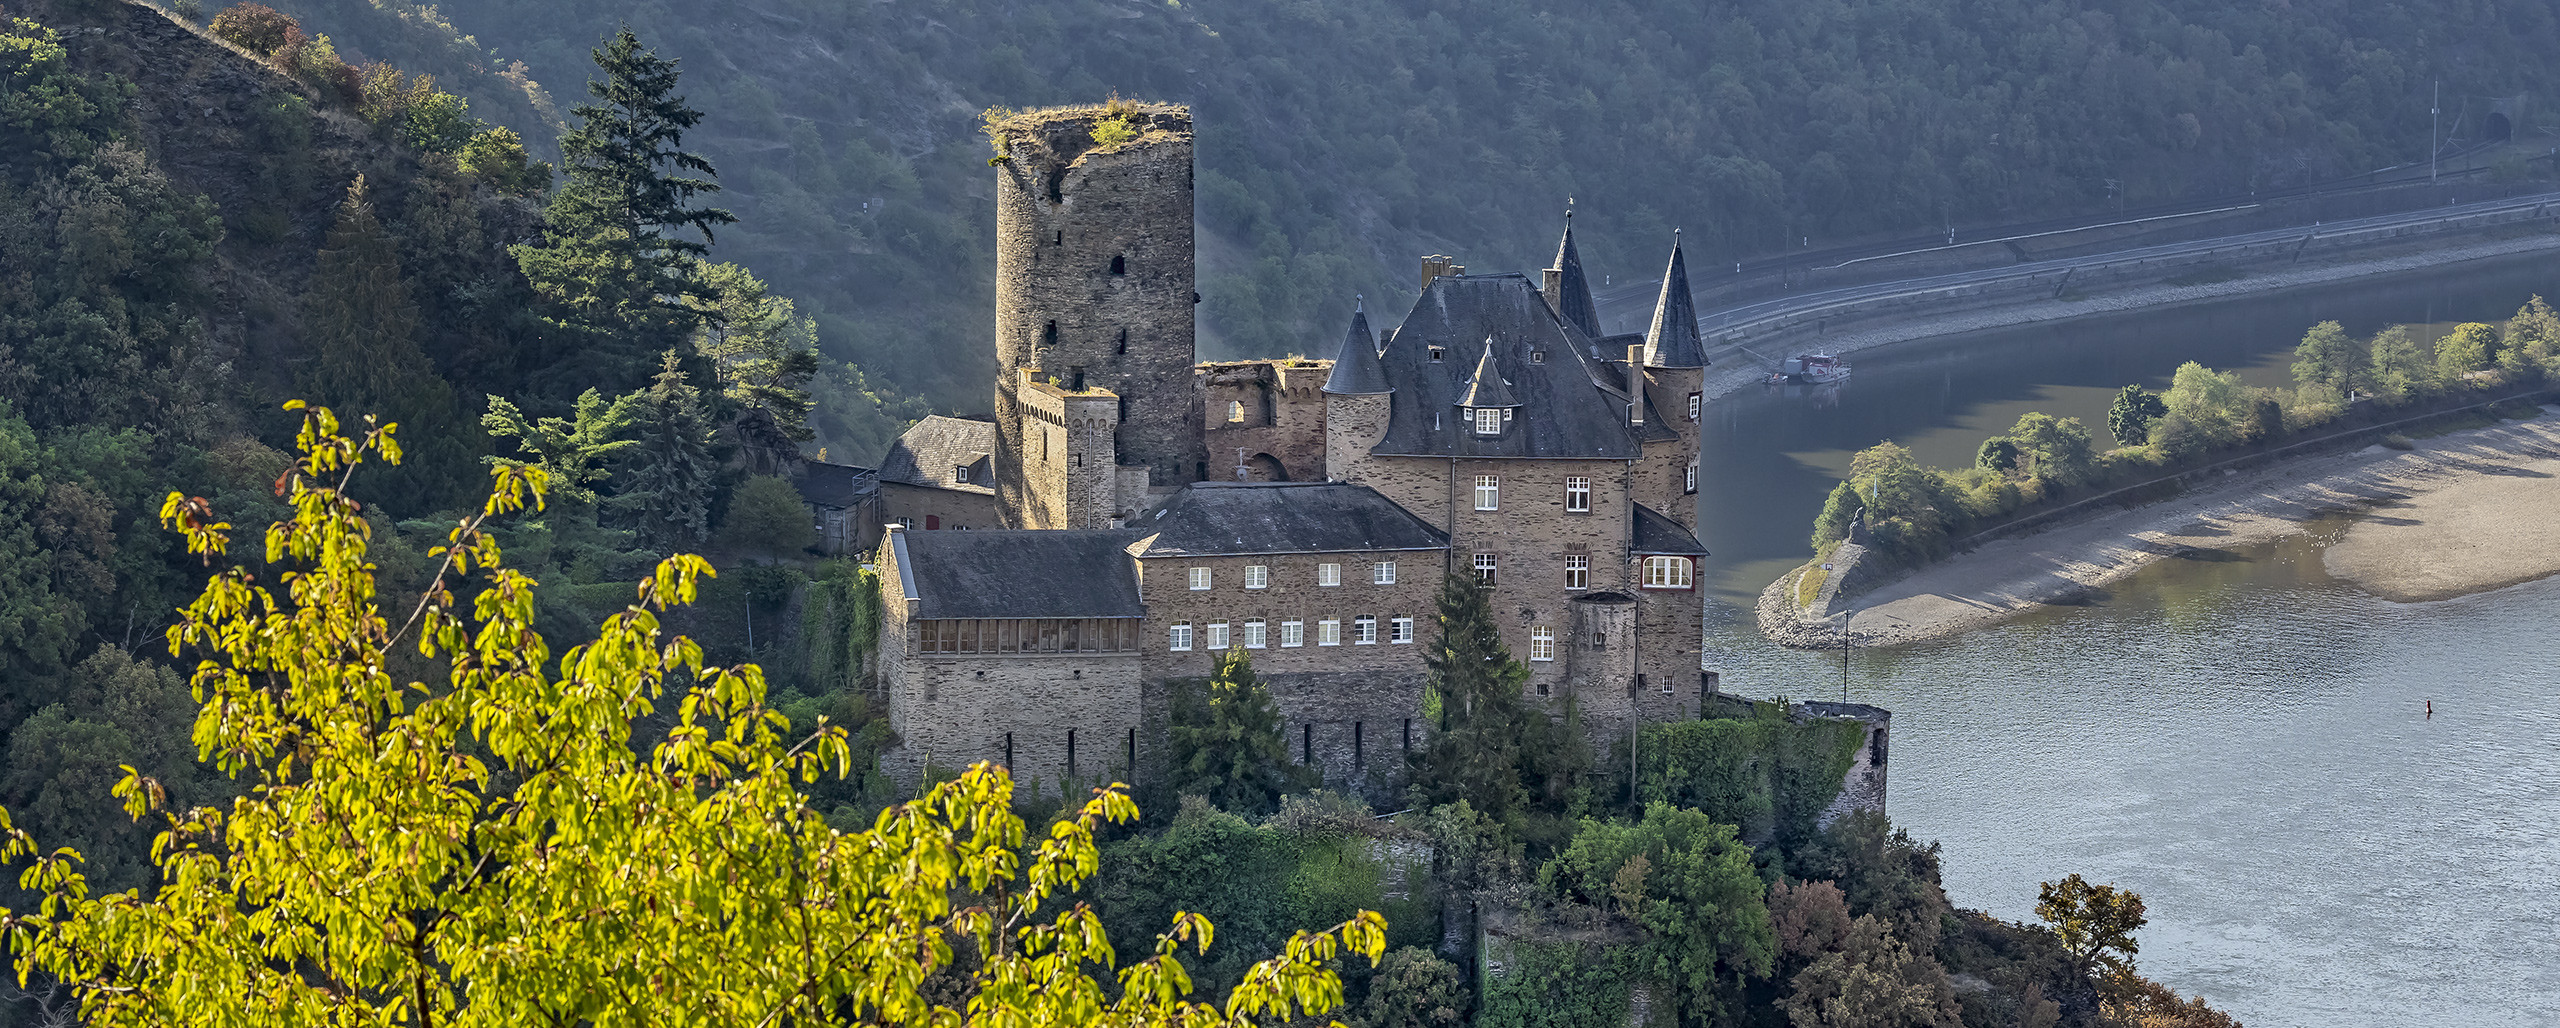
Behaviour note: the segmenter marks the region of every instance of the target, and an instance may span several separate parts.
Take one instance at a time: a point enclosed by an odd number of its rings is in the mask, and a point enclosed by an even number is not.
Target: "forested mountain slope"
[[[2478,134],[2492,96],[2527,96],[2523,134],[2540,132],[2560,28],[2551,5],[2523,0],[2454,0],[2430,5],[2199,0],[1757,0],[1700,4],[1637,0],[1557,5],[1518,0],[1067,0],[1029,4],[1000,0],[698,0],[687,2],[451,0],[442,15],[564,96],[574,94],[588,47],[623,20],[686,61],[688,94],[711,114],[701,132],[741,218],[719,252],[757,267],[819,315],[831,351],[947,408],[983,405],[993,249],[979,111],[1130,95],[1190,102],[1198,111],[1205,355],[1322,350],[1357,292],[1394,295],[1410,287],[1414,255],[1445,250],[1478,270],[1543,267],[1568,194],[1580,202],[1586,256],[1602,274],[1650,275],[1673,227],[1685,227],[1700,267],[1812,242],[2090,210],[2127,202],[2275,187],[2424,157],[2430,79],[2444,79],[2448,135]],[[384,16],[390,0],[294,0],[321,21]]]

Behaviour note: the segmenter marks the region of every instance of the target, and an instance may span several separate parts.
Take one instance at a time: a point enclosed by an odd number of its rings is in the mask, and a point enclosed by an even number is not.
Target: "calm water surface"
[[[2345,526],[2331,523],[2308,535],[2212,561],[2169,561],[2138,574],[2097,605],[2048,612],[1958,639],[1854,655],[1848,673],[1851,698],[1896,709],[1891,812],[1917,836],[1945,842],[1945,884],[1958,904],[2031,920],[2037,883],[2073,872],[2136,889],[2150,906],[2140,965],[2181,992],[2202,993],[2254,1028],[2560,1024],[2560,717],[2545,660],[2560,613],[2560,578],[2436,604],[2390,604],[2325,575],[2318,551]],[[2334,317],[2361,334],[2389,323],[2502,319],[2534,292],[2560,296],[2560,267],[2523,262],[2371,285],[2065,326],[1988,333],[1859,359],[1857,376],[1832,395],[1741,394],[1719,402],[1708,430],[1702,511],[1722,620],[1710,626],[1711,662],[1736,692],[1814,697],[1838,695],[1839,654],[1779,650],[1751,632],[1746,605],[1764,584],[1802,557],[1810,519],[1856,449],[1893,437],[1935,464],[1966,463],[1979,440],[2034,408],[2102,424],[2105,406],[2127,381],[2159,386],[2189,358],[2271,385],[2288,379],[2289,348],[2311,321]]]

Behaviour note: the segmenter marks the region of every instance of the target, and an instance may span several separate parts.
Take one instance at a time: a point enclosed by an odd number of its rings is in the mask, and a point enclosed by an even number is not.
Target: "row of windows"
[[[1396,562],[1382,561],[1370,564],[1370,577],[1373,585],[1391,585],[1396,583]],[[1340,586],[1342,579],[1342,565],[1338,563],[1322,563],[1317,566],[1316,585],[1324,587]],[[1254,565],[1245,567],[1244,576],[1246,589],[1267,589],[1270,581],[1270,568],[1264,565]],[[1188,588],[1194,592],[1212,589],[1214,576],[1211,568],[1203,567],[1188,568]]]
[[[1671,556],[1650,556],[1645,558],[1643,584],[1645,588],[1666,589],[1689,589],[1694,582],[1691,558]],[[1589,588],[1589,559],[1588,555],[1570,554],[1563,557],[1564,587],[1568,590],[1584,590]],[[1471,567],[1480,582],[1487,585],[1497,584],[1498,556],[1492,553],[1477,553],[1472,556]]]
[[[1100,618],[1096,619],[942,619],[913,621],[915,653],[1082,653],[1131,652],[1139,649],[1140,621],[1128,618]]]
[[[1591,479],[1584,476],[1569,476],[1564,481],[1565,511],[1569,513],[1587,513],[1591,511]],[[1500,476],[1490,475],[1475,476],[1474,491],[1474,509],[1478,511],[1495,511],[1500,509]],[[1694,461],[1684,471],[1684,492],[1692,493],[1696,491],[1696,465]]]
[[[1279,648],[1297,648],[1309,645],[1308,623],[1298,620],[1281,621],[1276,626],[1263,620],[1248,620],[1239,622],[1215,621],[1196,626],[1186,621],[1168,626],[1168,650],[1191,651],[1195,645],[1215,653],[1236,646],[1248,649],[1265,649],[1276,643]],[[1327,618],[1313,623],[1312,643],[1318,647],[1379,644],[1381,619],[1372,615],[1359,615],[1347,620]],[[1384,619],[1387,644],[1411,644],[1414,640],[1414,617],[1393,617]]]

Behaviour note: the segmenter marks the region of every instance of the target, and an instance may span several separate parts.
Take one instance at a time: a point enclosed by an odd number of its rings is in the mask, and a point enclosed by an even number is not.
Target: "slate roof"
[[[1708,365],[1684,258],[1675,232],[1674,244],[1651,326],[1646,337],[1645,363],[1649,366],[1664,368],[1702,368]]]
[[[1709,556],[1708,552],[1692,533],[1670,518],[1639,503],[1634,505],[1635,523],[1631,551],[1638,554]]]
[[[1393,392],[1379,361],[1376,338],[1366,321],[1364,309],[1356,309],[1341,349],[1322,391],[1327,393],[1351,395],[1372,395]]]
[[[851,508],[877,489],[877,473],[873,469],[816,461],[803,462],[800,473],[792,483],[805,502],[817,507]]]
[[[1604,373],[1587,354],[1591,337],[1557,317],[1535,286],[1519,274],[1443,276],[1427,285],[1379,358],[1387,381],[1395,388],[1388,429],[1372,452],[1383,455],[1623,459],[1639,456],[1637,437],[1625,423],[1626,399],[1620,386],[1604,386],[1594,378]],[[1520,410],[1499,436],[1478,437],[1459,422],[1456,409],[1469,377],[1470,361],[1488,337]],[[1443,360],[1434,364],[1428,355],[1434,345],[1444,350]]]
[[[1515,397],[1497,365],[1494,342],[1489,336],[1474,375],[1469,380],[1457,400],[1457,406],[1468,408],[1512,408],[1522,406]]]
[[[997,447],[995,425],[990,421],[929,415],[910,428],[888,449],[877,477],[882,481],[992,495],[991,457]],[[957,468],[970,467],[970,482],[958,481]]]
[[[1176,493],[1159,511],[1136,527],[1154,533],[1139,540],[1131,552],[1141,559],[1187,556],[1444,549],[1448,537],[1368,487],[1343,483],[1196,483]]]
[[[1566,224],[1553,268],[1560,272],[1558,314],[1562,319],[1578,328],[1587,336],[1596,338],[1601,335],[1600,322],[1593,296],[1574,241],[1571,223],[1572,214],[1569,208],[1566,217]]]
[[[889,534],[899,577],[910,602],[911,619],[998,618],[1143,617],[1134,565],[1125,549],[1136,534],[1123,530],[1060,530],[914,531],[893,528]]]

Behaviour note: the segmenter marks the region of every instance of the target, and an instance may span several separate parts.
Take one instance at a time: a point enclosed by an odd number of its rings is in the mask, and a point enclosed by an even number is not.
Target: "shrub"
[[[188,22],[201,22],[203,10],[201,0],[171,0],[169,7],[170,13]]]
[[[551,168],[549,164],[530,160],[520,137],[511,129],[500,127],[474,134],[461,148],[456,161],[462,170],[480,179],[499,192],[511,195],[525,195],[542,192],[549,187]]]
[[[274,55],[300,29],[293,18],[261,3],[243,3],[227,8],[215,17],[208,28],[218,37],[242,47],[262,57]]]

